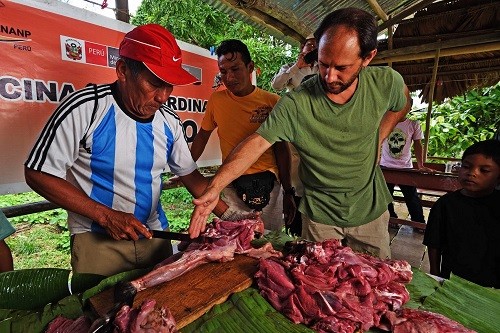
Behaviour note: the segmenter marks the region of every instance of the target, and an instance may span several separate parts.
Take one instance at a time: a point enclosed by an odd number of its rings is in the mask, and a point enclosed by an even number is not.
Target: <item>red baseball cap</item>
[[[173,85],[179,85],[200,84],[201,82],[194,76],[182,68],[182,53],[173,35],[166,29],[160,25],[156,24],[146,24],[135,28],[126,34],[119,48],[119,55],[141,62],[154,74],[163,81]]]

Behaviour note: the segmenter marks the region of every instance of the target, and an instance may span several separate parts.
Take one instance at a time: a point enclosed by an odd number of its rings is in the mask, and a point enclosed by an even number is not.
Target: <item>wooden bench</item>
[[[436,191],[419,188],[417,188],[417,192],[419,197],[420,197],[421,201],[423,207],[431,208],[435,202],[435,200],[431,200],[423,199],[424,196],[428,197],[437,198],[438,198],[449,192],[441,191]],[[393,194],[394,201],[399,202],[405,202],[404,197],[405,196],[399,195],[397,195]],[[396,185],[394,188],[395,192],[397,191],[401,192],[400,188]]]
[[[419,194],[440,197],[446,193],[458,190],[460,186],[458,182],[458,178],[456,174],[446,173],[440,171],[433,173],[426,173],[413,169],[404,169],[382,168],[383,173],[387,183],[390,183],[398,185],[406,185],[415,186]],[[410,226],[419,229],[425,229],[425,224],[409,220],[404,219],[390,218],[390,223]],[[421,204],[425,207],[432,207],[434,202],[430,200],[423,200]],[[441,170],[434,167],[435,170]]]

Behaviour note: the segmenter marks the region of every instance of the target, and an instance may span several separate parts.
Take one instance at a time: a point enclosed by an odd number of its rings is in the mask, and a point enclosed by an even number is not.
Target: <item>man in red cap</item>
[[[25,163],[25,177],[29,186],[44,197],[68,211],[68,224],[71,235],[71,262],[74,272],[93,273],[109,276],[124,271],[151,266],[170,256],[172,252],[170,241],[151,238],[150,230],[164,230],[168,228],[168,222],[159,200],[163,174],[167,165],[172,173],[180,177],[187,189],[195,196],[200,195],[208,182],[197,170],[197,166],[191,156],[180,119],[165,103],[176,85],[198,84],[199,80],[182,68],[182,53],[173,35],[159,24],[149,24],[137,27],[125,35],[119,49],[120,58],[116,64],[117,81],[110,84],[92,85],[75,92],[63,100],[47,123]],[[225,217],[236,214],[221,201],[214,210],[217,215]]]

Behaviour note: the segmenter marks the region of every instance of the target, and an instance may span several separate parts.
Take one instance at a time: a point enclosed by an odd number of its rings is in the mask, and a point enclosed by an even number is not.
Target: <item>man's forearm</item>
[[[406,95],[407,101],[406,105],[400,110],[395,112],[391,111],[386,111],[380,123],[379,130],[379,147],[381,147],[383,140],[387,138],[392,131],[399,122],[404,120],[406,116],[410,110],[411,106],[411,99],[408,88],[405,85],[404,90],[404,94]]]
[[[266,151],[271,145],[271,144],[259,135],[254,133],[241,142],[227,157],[217,172],[215,176],[210,182],[209,187],[214,189],[219,192],[220,192],[235,179],[241,175]]]
[[[421,144],[420,140],[416,140],[415,142],[414,140],[414,146],[415,156],[417,163],[417,167],[420,169],[424,167],[423,156],[423,148]]]
[[[76,213],[98,222],[105,221],[105,211],[111,209],[93,200],[85,193],[77,188],[66,180],[57,177],[46,173],[37,171],[25,167],[25,176],[27,184],[36,192],[41,195],[49,201],[54,203],[62,208]]]
[[[186,188],[193,196],[193,197],[198,198],[205,190],[209,183],[209,178],[205,177],[200,174],[198,170],[194,170],[190,175],[180,177],[183,183]],[[228,206],[223,200],[219,200],[216,206],[213,210],[213,213],[220,217],[228,208]]]
[[[430,273],[437,276],[440,276],[441,272],[440,268],[441,262],[441,254],[439,249],[435,248],[428,247],[428,253],[430,269]]]

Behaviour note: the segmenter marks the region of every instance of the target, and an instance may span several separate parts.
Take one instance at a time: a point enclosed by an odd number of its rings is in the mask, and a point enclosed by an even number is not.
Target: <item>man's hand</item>
[[[428,167],[422,166],[417,168],[419,172],[434,173],[438,171],[433,169],[432,169]]]
[[[32,189],[44,197],[62,208],[84,216],[91,220],[96,222],[102,226],[114,240],[118,240],[122,239],[127,240],[138,240],[141,234],[149,239],[153,236],[144,225],[132,214],[119,211],[110,208],[92,199],[85,193],[66,180],[52,175],[25,167],[25,175],[27,183]]]
[[[207,188],[204,194],[202,194],[199,198],[192,200],[195,207],[191,216],[188,232],[191,238],[195,238],[199,236],[201,232],[205,230],[207,221],[209,216],[216,205],[219,199],[220,192],[219,192],[213,188]]]
[[[304,59],[305,53],[301,52],[300,54],[299,52],[298,58],[296,64],[296,65],[299,69],[304,68],[310,66],[310,64],[306,63]]]
[[[132,240],[137,241],[141,234],[146,238],[151,239],[152,235],[146,226],[139,221],[134,215],[130,213],[126,213],[118,211],[112,211],[111,213],[106,215],[105,221],[100,223],[101,225],[113,239],[118,240]]]

